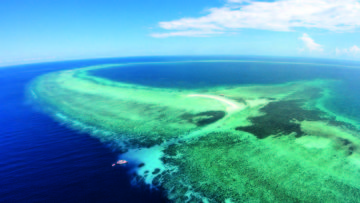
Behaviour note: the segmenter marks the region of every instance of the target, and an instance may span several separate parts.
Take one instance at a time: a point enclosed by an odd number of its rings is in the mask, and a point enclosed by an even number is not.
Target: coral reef
[[[105,142],[114,142],[126,152],[120,156],[128,160],[136,165],[137,180],[163,188],[173,202],[222,202],[226,201],[239,202],[357,202],[360,197],[360,141],[357,123],[339,117],[321,105],[331,90],[332,81],[326,80],[301,81],[267,85],[219,85],[212,87],[182,89],[153,87],[110,80],[90,74],[91,71],[117,67],[121,68],[127,65],[113,64],[56,72],[41,76],[31,83],[29,87],[34,102],[46,108],[46,112],[58,120],[67,120],[74,129],[90,129],[89,133]]]

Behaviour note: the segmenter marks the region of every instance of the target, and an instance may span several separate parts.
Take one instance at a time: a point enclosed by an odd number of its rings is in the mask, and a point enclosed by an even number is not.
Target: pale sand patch
[[[186,96],[191,97],[200,97],[214,99],[226,104],[232,108],[228,109],[226,110],[235,110],[244,109],[246,106],[242,104],[240,104],[232,100],[218,96],[209,95],[197,94],[191,94]]]
[[[269,102],[269,100],[265,99],[257,99],[255,100],[245,100],[247,105],[250,107],[254,107],[262,105],[263,106],[267,105]]]
[[[153,180],[156,176],[160,174],[166,169],[161,159],[163,155],[163,153],[164,147],[162,146],[157,145],[149,148],[146,148],[132,149],[125,153],[120,156],[120,160],[121,159],[129,160],[132,163],[139,164],[144,163],[145,165],[144,166],[140,168],[136,168],[135,170],[137,174],[145,179],[143,181],[147,184],[151,185]],[[156,170],[158,170],[156,174],[152,174]]]

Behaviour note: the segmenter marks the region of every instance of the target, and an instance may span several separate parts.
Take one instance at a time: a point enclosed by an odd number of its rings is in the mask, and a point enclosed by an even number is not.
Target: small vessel
[[[119,160],[115,163],[119,165],[120,165],[128,163],[126,160]]]
[[[117,166],[115,165],[120,165],[127,164],[127,161],[125,160],[118,160],[118,161],[110,165],[113,167]]]
[[[115,167],[117,165],[122,165],[128,163],[128,161],[124,160],[118,160],[117,162],[112,164],[112,167]]]

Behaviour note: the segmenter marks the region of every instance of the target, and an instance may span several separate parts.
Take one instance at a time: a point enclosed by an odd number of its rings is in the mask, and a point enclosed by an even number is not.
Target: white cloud
[[[341,55],[345,56],[356,57],[360,57],[360,48],[357,46],[355,45],[349,48],[344,48],[342,49],[336,48],[335,53],[336,51],[336,55],[341,56]]]
[[[355,54],[360,54],[360,48],[358,46],[354,45],[355,46],[352,46],[349,50],[350,53]]]
[[[342,55],[344,51],[344,50],[337,48],[335,50],[336,55]]]
[[[155,33],[151,34],[152,37],[159,38],[163,38],[175,36],[179,36],[196,37],[208,37],[209,35],[218,34],[222,34],[222,32],[206,31],[198,31],[191,30],[187,31],[181,31],[165,33]]]
[[[159,26],[166,30],[183,30],[204,30],[209,31],[220,30],[224,31],[242,28],[248,28],[268,30],[279,31],[290,31],[296,28],[318,28],[333,31],[338,31],[342,32],[349,31],[354,31],[360,27],[360,4],[358,0],[281,0],[273,2],[262,2],[251,0],[228,0],[226,4],[222,7],[212,8],[208,10],[208,14],[204,16],[196,18],[184,18],[176,20],[160,22]]]
[[[250,0],[229,0],[226,2],[231,3],[248,3],[252,1]]]
[[[302,41],[308,50],[312,52],[313,51],[317,51],[322,52],[323,50],[322,46],[314,41],[308,34],[305,33],[298,39],[302,40]],[[305,49],[301,50],[304,51],[304,50]]]

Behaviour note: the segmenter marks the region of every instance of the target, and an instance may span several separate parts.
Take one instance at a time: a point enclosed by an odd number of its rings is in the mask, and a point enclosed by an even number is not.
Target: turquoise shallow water
[[[288,82],[304,80],[325,79],[337,80],[337,86],[333,86],[332,99],[325,103],[326,107],[344,116],[348,116],[360,122],[360,93],[360,65],[353,62],[344,62],[324,60],[316,61],[305,59],[292,59],[280,58],[276,59],[260,58],[240,58],[238,62],[233,61],[205,62],[156,63],[138,64],[90,71],[91,75],[107,78],[112,80],[149,86],[167,88],[183,88],[187,89],[203,87],[212,87],[220,85],[239,85],[262,84],[278,84]]]

